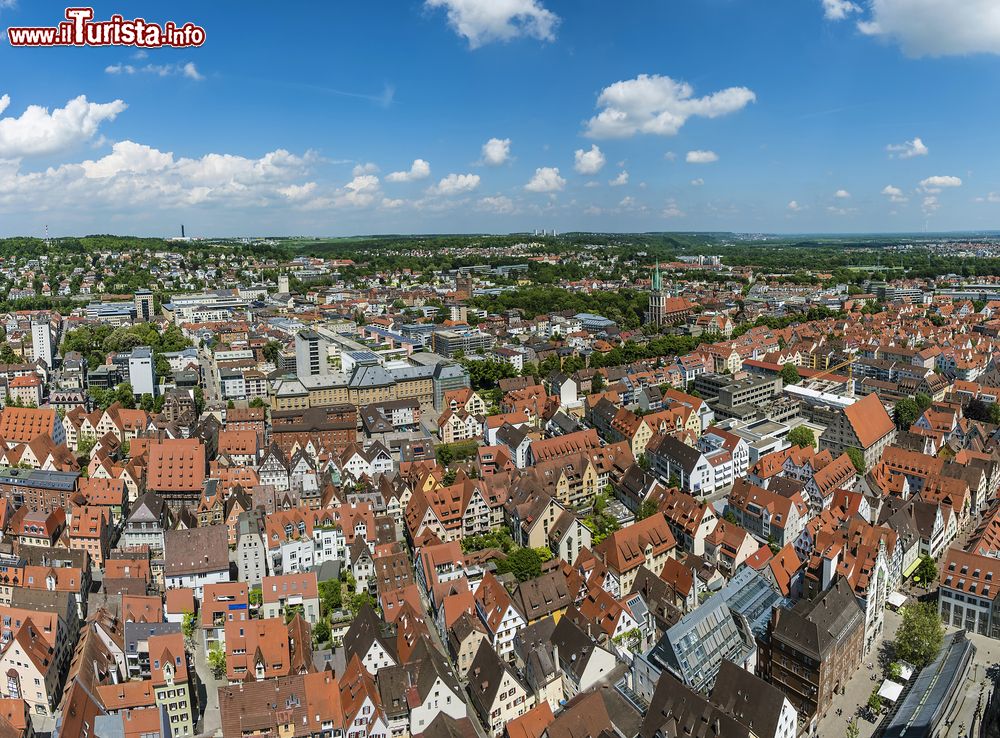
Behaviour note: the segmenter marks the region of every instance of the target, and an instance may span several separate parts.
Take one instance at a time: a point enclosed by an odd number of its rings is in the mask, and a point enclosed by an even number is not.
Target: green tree
[[[318,588],[323,614],[326,616],[342,607],[342,583],[338,580],[327,580],[318,583]]]
[[[199,417],[205,408],[205,400],[203,388],[197,385],[193,390],[193,395],[195,411]]]
[[[866,466],[863,453],[858,448],[847,448],[846,452],[858,473],[863,475],[866,471]]]
[[[259,585],[251,587],[248,593],[248,601],[250,606],[254,608],[259,608],[262,604],[262,590]]]
[[[1000,402],[997,402],[990,404],[988,410],[989,422],[1000,425]]]
[[[352,613],[352,617],[357,615],[360,610],[366,605],[370,606],[374,608],[376,603],[372,597],[368,592],[357,592],[352,594],[348,598],[348,607]]]
[[[215,643],[210,649],[207,655],[207,662],[212,672],[213,677],[218,681],[226,677],[226,660],[225,653],[219,644]]]
[[[795,365],[787,362],[783,367],[780,373],[782,380],[785,385],[792,385],[797,384],[801,381],[801,377]]]
[[[118,385],[115,390],[114,397],[114,401],[119,403],[123,407],[129,409],[135,409],[135,398],[132,385],[126,382]]]
[[[901,399],[896,403],[893,414],[895,423],[900,430],[908,430],[916,421],[920,417],[921,413],[916,400],[907,397]]]
[[[914,400],[921,414],[927,410],[933,404],[933,398],[925,393],[919,392],[915,394]]]
[[[182,619],[182,632],[185,639],[190,643],[192,643],[195,635],[197,624],[197,620],[195,614],[191,612],[184,612]]]
[[[511,572],[520,583],[541,576],[541,558],[537,550],[530,548],[519,548],[508,555],[506,559],[497,562],[497,572],[501,574]]]
[[[930,603],[914,603],[904,607],[902,611],[902,621],[896,632],[895,651],[897,658],[907,661],[919,669],[931,663],[936,656],[942,644],[944,636],[944,628],[935,606]]]
[[[859,738],[860,734],[860,730],[857,722],[857,718],[851,720],[848,724],[846,732],[846,738]]]
[[[882,698],[877,694],[879,693],[873,691],[868,700],[867,705],[873,712],[877,713],[881,711],[882,707]]]
[[[312,633],[314,641],[317,647],[321,648],[330,641],[331,635],[331,629],[329,624],[325,619],[321,619],[312,629]]]
[[[815,446],[815,435],[812,429],[804,425],[800,425],[793,429],[788,436],[788,441],[792,444],[802,448]]]
[[[259,397],[255,397],[250,401],[249,406],[252,408],[264,408],[268,405],[263,398]]]
[[[642,502],[636,515],[636,520],[643,520],[655,514],[658,510],[657,504],[654,500],[647,498]]]
[[[913,574],[914,581],[921,583],[926,587],[937,580],[938,575],[938,571],[935,560],[927,554],[923,554]]]
[[[153,412],[155,405],[153,395],[149,393],[143,393],[140,398],[140,408],[147,412]]]
[[[592,379],[591,386],[592,393],[600,393],[605,387],[605,381],[603,375],[598,372],[594,375]]]

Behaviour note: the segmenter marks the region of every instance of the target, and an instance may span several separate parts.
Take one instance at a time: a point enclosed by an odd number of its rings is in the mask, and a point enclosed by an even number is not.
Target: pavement
[[[880,686],[887,673],[888,659],[883,657],[885,652],[883,647],[894,639],[896,630],[901,622],[901,615],[886,609],[882,635],[876,641],[861,667],[845,687],[844,693],[836,696],[826,716],[818,722],[816,736],[843,736],[851,720],[856,718],[860,738],[868,738],[874,734],[877,726],[861,716],[872,692]],[[836,714],[838,709],[842,711],[841,715]]]
[[[221,734],[221,715],[218,704],[218,687],[227,684],[226,680],[215,680],[207,663],[202,633],[200,629],[195,634],[196,644],[193,650],[195,667],[199,679],[198,700],[199,708],[203,711],[195,726],[196,738],[204,736],[206,738]]]

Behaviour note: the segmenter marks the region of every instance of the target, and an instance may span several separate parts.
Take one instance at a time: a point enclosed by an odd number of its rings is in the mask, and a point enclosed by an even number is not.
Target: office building
[[[156,380],[152,348],[148,347],[136,347],[130,356],[128,362],[129,382],[132,387],[134,395],[139,396],[145,394],[156,395]]]
[[[326,373],[325,343],[316,331],[306,329],[297,333],[295,339],[296,365],[296,375],[300,378],[319,376]]]
[[[153,319],[154,305],[153,295],[151,291],[145,289],[134,292],[134,303],[136,318],[138,322],[149,322]]]
[[[42,360],[50,369],[53,365],[53,360],[52,337],[49,322],[32,322],[32,347],[34,360]]]

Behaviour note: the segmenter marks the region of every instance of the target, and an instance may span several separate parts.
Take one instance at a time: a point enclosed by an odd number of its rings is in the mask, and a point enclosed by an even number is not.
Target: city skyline
[[[762,9],[745,0],[710,0],[690,8],[637,2],[580,4],[556,0],[406,0],[386,8],[290,5],[281,18],[236,14],[234,6],[174,2],[168,13],[152,3],[94,3],[96,20],[120,13],[157,22],[194,22],[207,30],[204,46],[184,49],[86,48],[18,48],[0,44],[0,56],[9,72],[0,93],[0,231],[5,235],[115,233],[177,235],[183,222],[189,235],[517,232],[543,228],[564,231],[726,231],[780,233],[938,232],[998,229],[1000,189],[990,121],[1000,104],[981,94],[1000,70],[1000,14],[985,0],[966,3],[959,11],[940,0],[779,0]],[[65,16],[61,3],[0,1],[0,24],[7,26],[57,25]],[[323,44],[302,43],[302,28],[322,29]]]

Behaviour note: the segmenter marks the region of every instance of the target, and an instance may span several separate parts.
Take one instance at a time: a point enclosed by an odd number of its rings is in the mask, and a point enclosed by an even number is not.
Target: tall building
[[[649,297],[647,316],[647,322],[656,325],[662,324],[665,311],[666,300],[668,296],[662,287],[661,275],[658,261],[652,277],[651,291]]]
[[[456,286],[455,295],[457,300],[468,300],[472,298],[474,284],[472,274],[460,274],[456,275]]]
[[[290,292],[289,285],[289,276],[285,274],[280,274],[277,281],[278,286],[277,290],[279,294],[286,294]]]
[[[132,386],[134,395],[139,396],[145,394],[156,395],[156,383],[155,368],[153,364],[153,353],[151,347],[135,347],[129,358],[129,382]]]
[[[154,311],[154,302],[152,292],[146,289],[138,290],[134,293],[134,302],[137,322],[149,322],[152,320]]]
[[[33,356],[36,361],[40,359],[44,361],[48,367],[52,368],[53,362],[52,337],[49,322],[32,322],[32,344]]]
[[[296,334],[295,341],[296,365],[296,375],[300,378],[310,377],[325,374],[326,361],[324,355],[325,349],[323,340],[316,331],[305,329]]]

